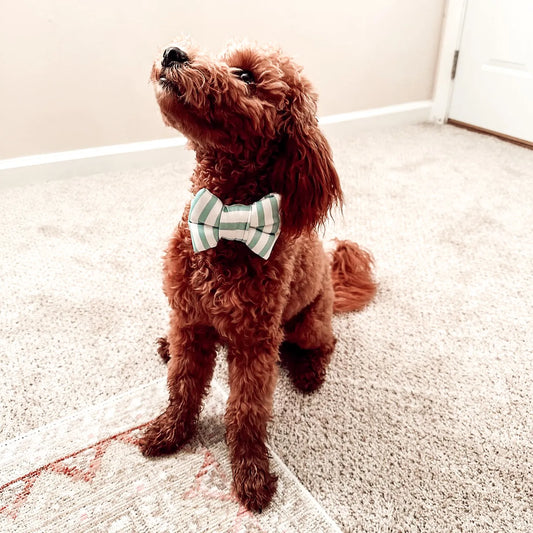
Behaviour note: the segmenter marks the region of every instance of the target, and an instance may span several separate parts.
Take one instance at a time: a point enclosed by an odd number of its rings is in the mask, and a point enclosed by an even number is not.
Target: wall
[[[217,52],[232,38],[245,38],[279,44],[300,62],[320,93],[319,115],[327,115],[420,100],[431,100],[445,0],[373,0],[334,0],[316,2],[308,0],[271,0],[267,2],[200,0],[174,1],[122,0],[2,0],[0,28],[0,159],[35,154],[161,138],[176,134],[163,126],[148,81],[150,66],[160,47],[180,34],[187,34],[208,51]]]

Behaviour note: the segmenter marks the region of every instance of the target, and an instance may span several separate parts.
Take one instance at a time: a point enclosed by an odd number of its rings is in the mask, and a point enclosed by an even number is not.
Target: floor
[[[533,228],[533,151],[506,142],[449,126],[419,125],[330,138],[347,200],[344,208],[325,229],[325,238],[351,238],[374,253],[380,289],[374,303],[362,312],[336,316],[334,326],[339,341],[326,384],[318,394],[301,397],[281,374],[270,429],[272,449],[343,531],[530,531],[533,526],[533,425],[530,414],[533,397],[532,315]],[[186,185],[194,160],[186,150],[178,162],[158,168],[54,181],[1,191],[0,290],[0,353],[1,441],[20,436],[51,421],[165,376],[165,368],[155,355],[154,340],[165,331],[167,307],[161,291],[160,256],[189,196]],[[225,369],[221,363],[216,378],[223,386]]]

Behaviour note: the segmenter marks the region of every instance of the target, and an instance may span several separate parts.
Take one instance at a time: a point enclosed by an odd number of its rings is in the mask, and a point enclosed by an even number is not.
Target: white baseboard
[[[156,166],[175,161],[177,157],[187,142],[183,136],[173,138],[131,143],[36,155],[0,160],[0,188],[4,187],[93,174],[101,172],[116,171]]]
[[[331,133],[337,133],[354,134],[372,129],[378,129],[394,127],[425,122],[430,121],[430,114],[433,102],[429,100],[424,100],[377,108],[362,110],[348,113],[326,116],[319,119],[320,125],[326,134]]]
[[[175,161],[186,142],[182,136],[172,138],[107,146],[53,153],[36,155],[0,160],[0,188],[4,187],[104,172],[156,166]],[[325,133],[355,133],[370,129],[390,127],[429,121],[432,101],[419,101],[378,108],[326,116],[318,120]]]

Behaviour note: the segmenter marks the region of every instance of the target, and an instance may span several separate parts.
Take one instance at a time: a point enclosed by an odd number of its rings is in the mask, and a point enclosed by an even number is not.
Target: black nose
[[[175,64],[180,64],[184,63],[189,60],[188,56],[184,51],[177,47],[169,47],[164,51],[162,61],[161,63],[164,68],[169,67]]]

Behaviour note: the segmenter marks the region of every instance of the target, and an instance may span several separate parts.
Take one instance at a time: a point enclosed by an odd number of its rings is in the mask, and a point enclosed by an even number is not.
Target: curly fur
[[[375,294],[370,255],[349,242],[340,243],[330,259],[325,253],[314,229],[325,221],[333,205],[342,203],[342,192],[329,145],[319,129],[316,117],[317,96],[298,65],[276,49],[243,44],[229,47],[219,58],[212,58],[188,46],[186,63],[163,68],[159,58],[154,64],[151,77],[164,121],[186,135],[198,161],[192,176],[192,193],[206,187],[226,204],[251,203],[272,192],[281,193],[282,231],[270,258],[266,262],[239,242],[221,240],[216,248],[194,254],[187,222],[189,204],[170,242],[164,259],[164,290],[171,307],[169,335],[159,340],[159,354],[168,361],[169,407],[150,425],[140,443],[144,455],[156,455],[176,450],[194,433],[202,402],[213,373],[217,345],[227,345],[230,391],[225,419],[236,495],[250,510],[260,510],[269,503],[276,489],[276,478],[270,471],[266,440],[280,356],[296,387],[307,392],[316,390],[322,383],[336,342],[331,327],[333,308],[344,311],[362,308]],[[253,73],[254,82],[249,84],[240,79],[238,68]]]

